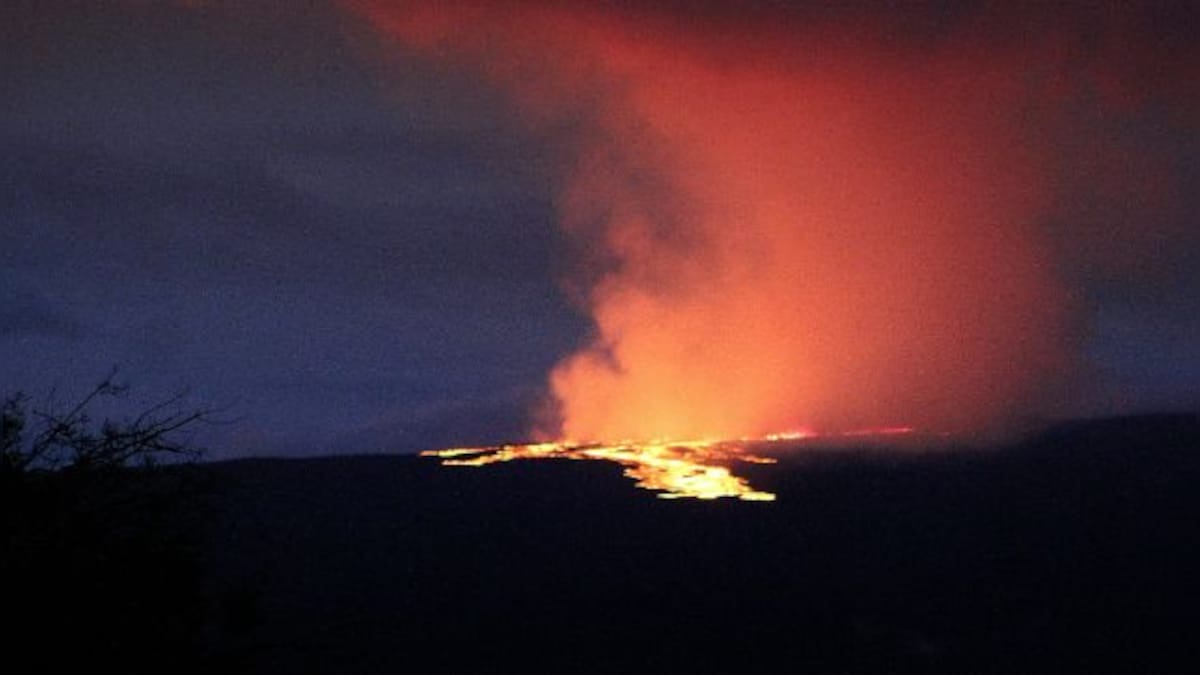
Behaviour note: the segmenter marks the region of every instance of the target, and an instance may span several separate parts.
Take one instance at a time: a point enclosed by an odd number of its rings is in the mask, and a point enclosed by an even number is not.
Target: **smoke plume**
[[[573,440],[754,435],[797,428],[844,429],[899,424],[949,431],[981,431],[1051,408],[1079,369],[1078,344],[1082,330],[1080,270],[1152,267],[1157,245],[1187,234],[1170,230],[1180,185],[1171,154],[1141,147],[1136,125],[1154,109],[1172,134],[1193,132],[1196,106],[1186,73],[1197,62],[1186,33],[1170,13],[1132,13],[1117,9],[1000,10],[984,4],[953,12],[934,4],[900,10],[857,8],[778,9],[772,3],[680,3],[635,10],[623,3],[359,2],[351,4],[398,42],[506,88],[525,121],[570,149],[558,203],[561,221],[581,256],[567,281],[595,323],[594,339],[549,374],[556,420],[543,432]]]

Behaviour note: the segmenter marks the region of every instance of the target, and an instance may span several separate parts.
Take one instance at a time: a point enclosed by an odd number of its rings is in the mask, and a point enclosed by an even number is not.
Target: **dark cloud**
[[[532,130],[505,93],[471,73],[388,44],[342,2],[95,2],[11,0],[0,9],[0,303],[0,383],[30,390],[90,383],[118,363],[127,379],[153,396],[187,387],[212,404],[232,407],[241,424],[212,430],[211,446],[241,454],[403,449],[516,433],[553,363],[577,346],[588,327],[560,292],[563,240],[553,221],[564,164],[593,100],[582,96],[568,116]],[[1121,38],[1074,42],[1072,74],[1102,95],[1139,102],[1134,114],[1063,118],[1064,138],[1114,137],[1114,147],[1153,148],[1156,162],[1126,162],[1121,155],[1073,155],[1077,162],[1061,166],[1061,179],[1078,186],[1054,211],[1062,247],[1077,247],[1075,270],[1094,310],[1096,355],[1147,401],[1177,400],[1188,387],[1168,366],[1194,355],[1182,339],[1197,291],[1195,172],[1196,140],[1190,93],[1175,75],[1194,64],[1195,7],[1162,3],[1131,14]],[[646,32],[679,22],[705,25],[714,59],[727,47],[743,48],[746,26],[774,25],[763,40],[802,33],[812,24],[869,26],[893,46],[889,59],[963,38],[1019,42],[1037,25],[1105,25],[1105,14],[1071,9],[995,13],[995,3],[773,3],[602,3],[591,6],[632,15]],[[1185,233],[1158,241],[1106,242],[1103,222],[1144,219],[1143,191],[1124,193],[1101,187],[1131,172],[1181,176],[1173,208],[1157,211],[1145,231]],[[1116,60],[1128,74],[1112,79],[1091,77]],[[1145,85],[1104,90],[1111,81]]]
[[[551,222],[545,162],[509,120],[495,93],[413,68],[380,72],[370,39],[346,13],[324,3],[208,3],[194,9],[171,3],[17,3],[0,8],[6,47],[0,78],[6,102],[0,113],[0,292],[0,332],[23,337],[2,343],[0,382],[35,392],[57,386],[67,395],[120,364],[123,376],[152,398],[186,387],[242,422],[205,431],[219,454],[302,453],[351,449],[337,440],[403,411],[538,383],[557,355],[570,348],[583,326],[558,295],[548,260],[557,238]],[[424,421],[422,434],[393,431],[372,436],[377,447],[413,450],[438,438],[436,426]],[[40,295],[8,290],[8,279],[24,278]],[[462,422],[439,417],[447,432]]]

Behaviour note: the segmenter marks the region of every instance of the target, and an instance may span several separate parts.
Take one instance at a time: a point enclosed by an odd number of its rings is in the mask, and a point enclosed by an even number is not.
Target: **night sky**
[[[186,390],[196,404],[220,408],[230,423],[201,430],[212,457],[408,451],[519,438],[555,364],[587,340],[589,320],[561,289],[567,247],[556,224],[555,201],[566,151],[559,134],[529,129],[496,84],[403,49],[377,32],[363,16],[324,2],[266,3],[68,2],[9,0],[0,14],[0,390],[73,395],[117,368],[140,402]],[[1136,265],[1065,265],[1083,312],[1079,328],[1086,375],[1054,414],[1097,415],[1200,406],[1200,249],[1196,119],[1195,76],[1190,87],[1119,119],[1079,121],[1102,129],[1120,125],[1122,142],[1156,149],[1184,197],[1162,217],[1170,226],[1124,222],[1125,230],[1168,231]],[[1048,227],[1071,232],[1108,217],[1143,219],[1145,211],[1099,214],[1082,198]],[[1063,157],[1088,178],[1086,155],[1063,147]],[[1176,40],[1187,39],[1191,24],[1173,21]]]

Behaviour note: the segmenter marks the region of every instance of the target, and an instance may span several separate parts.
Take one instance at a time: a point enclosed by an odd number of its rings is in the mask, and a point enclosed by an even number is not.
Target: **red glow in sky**
[[[1187,92],[1172,84],[1147,91],[1138,76],[1174,55],[1138,47],[1136,60],[1125,55],[1146,38],[1109,11],[981,10],[943,25],[890,12],[731,12],[713,4],[689,10],[621,10],[602,3],[356,3],[381,29],[407,46],[471,71],[507,89],[529,125],[554,135],[566,124],[574,159],[563,179],[558,206],[562,224],[584,252],[572,281],[596,327],[593,341],[560,363],[550,375],[553,415],[543,434],[573,440],[736,437],[799,427],[846,429],[894,424],[955,431],[986,431],[1046,407],[1076,372],[1079,327],[1073,291],[1059,258],[1065,238],[1047,225],[1073,201],[1060,150],[1075,142],[1075,155],[1100,158],[1098,171],[1124,186],[1143,176],[1135,213],[1166,208],[1177,186],[1153,156],[1121,145],[1119,137],[1090,138],[1071,128],[1071,116],[1133,109],[1160,95],[1187,105]],[[1071,233],[1071,248],[1138,240],[1135,227],[1105,227],[1102,232]]]

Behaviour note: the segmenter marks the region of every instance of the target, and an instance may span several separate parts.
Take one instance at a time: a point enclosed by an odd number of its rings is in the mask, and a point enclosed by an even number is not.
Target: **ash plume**
[[[1079,348],[1087,327],[1085,285],[1096,278],[1141,278],[1171,267],[1170,252],[1196,245],[1185,209],[1186,162],[1196,149],[1195,12],[1183,6],[1081,8],[979,3],[951,11],[937,3],[909,6],[819,4],[788,10],[772,4],[666,3],[635,10],[623,3],[497,2],[388,3],[357,0],[347,3],[392,40],[507,89],[524,121],[570,151],[557,202],[561,223],[577,246],[576,274],[564,280],[594,321],[594,338],[550,373],[553,414],[542,435],[573,440],[736,437],[797,428],[846,429],[895,424],[957,432],[991,431],[1060,407],[1085,368]]]

